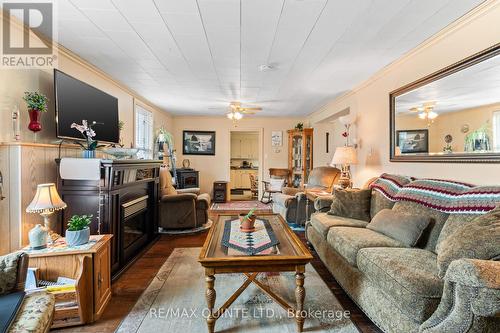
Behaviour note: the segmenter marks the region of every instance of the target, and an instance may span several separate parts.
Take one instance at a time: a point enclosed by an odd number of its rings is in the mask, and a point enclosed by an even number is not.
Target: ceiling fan
[[[255,114],[260,111],[262,111],[262,107],[243,107],[241,106],[241,102],[234,101],[229,103],[229,110],[226,116],[230,119],[234,121],[242,119],[244,114]]]

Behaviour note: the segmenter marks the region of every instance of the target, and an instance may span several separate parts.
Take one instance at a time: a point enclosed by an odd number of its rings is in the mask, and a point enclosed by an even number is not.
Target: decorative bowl
[[[107,148],[102,150],[105,154],[111,155],[118,159],[123,159],[133,157],[138,151],[138,149],[134,148]]]

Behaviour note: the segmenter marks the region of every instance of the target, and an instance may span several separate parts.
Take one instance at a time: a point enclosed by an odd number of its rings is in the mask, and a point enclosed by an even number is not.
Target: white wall
[[[421,177],[434,177],[458,180],[481,184],[500,184],[500,166],[496,164],[457,164],[435,163],[389,163],[389,93],[396,89],[494,45],[500,41],[500,1],[488,1],[447,28],[399,60],[382,70],[369,80],[357,87],[351,92],[334,100],[310,115],[310,121],[314,125],[347,108],[357,116],[357,123],[354,130],[361,142],[358,156],[360,164],[352,169],[355,185],[360,186],[368,179],[383,172],[406,174]]]

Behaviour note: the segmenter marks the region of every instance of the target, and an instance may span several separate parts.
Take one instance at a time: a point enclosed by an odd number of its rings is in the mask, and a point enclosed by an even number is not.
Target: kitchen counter
[[[231,166],[230,169],[233,170],[257,170],[260,168],[256,167],[250,167],[252,168],[246,167],[237,167]]]

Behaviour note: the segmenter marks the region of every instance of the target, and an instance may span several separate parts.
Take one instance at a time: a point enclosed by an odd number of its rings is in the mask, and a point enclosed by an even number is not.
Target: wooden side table
[[[86,324],[96,321],[102,314],[111,297],[110,252],[110,241],[113,235],[91,235],[91,240],[88,244],[72,248],[66,245],[63,238],[59,240],[53,245],[46,249],[32,251],[26,248],[22,250],[29,254],[29,267],[36,267],[39,279],[50,281],[56,281],[59,276],[76,279],[75,291],[63,291],[53,292],[56,300],[56,307],[53,320],[52,328],[56,328]]]

